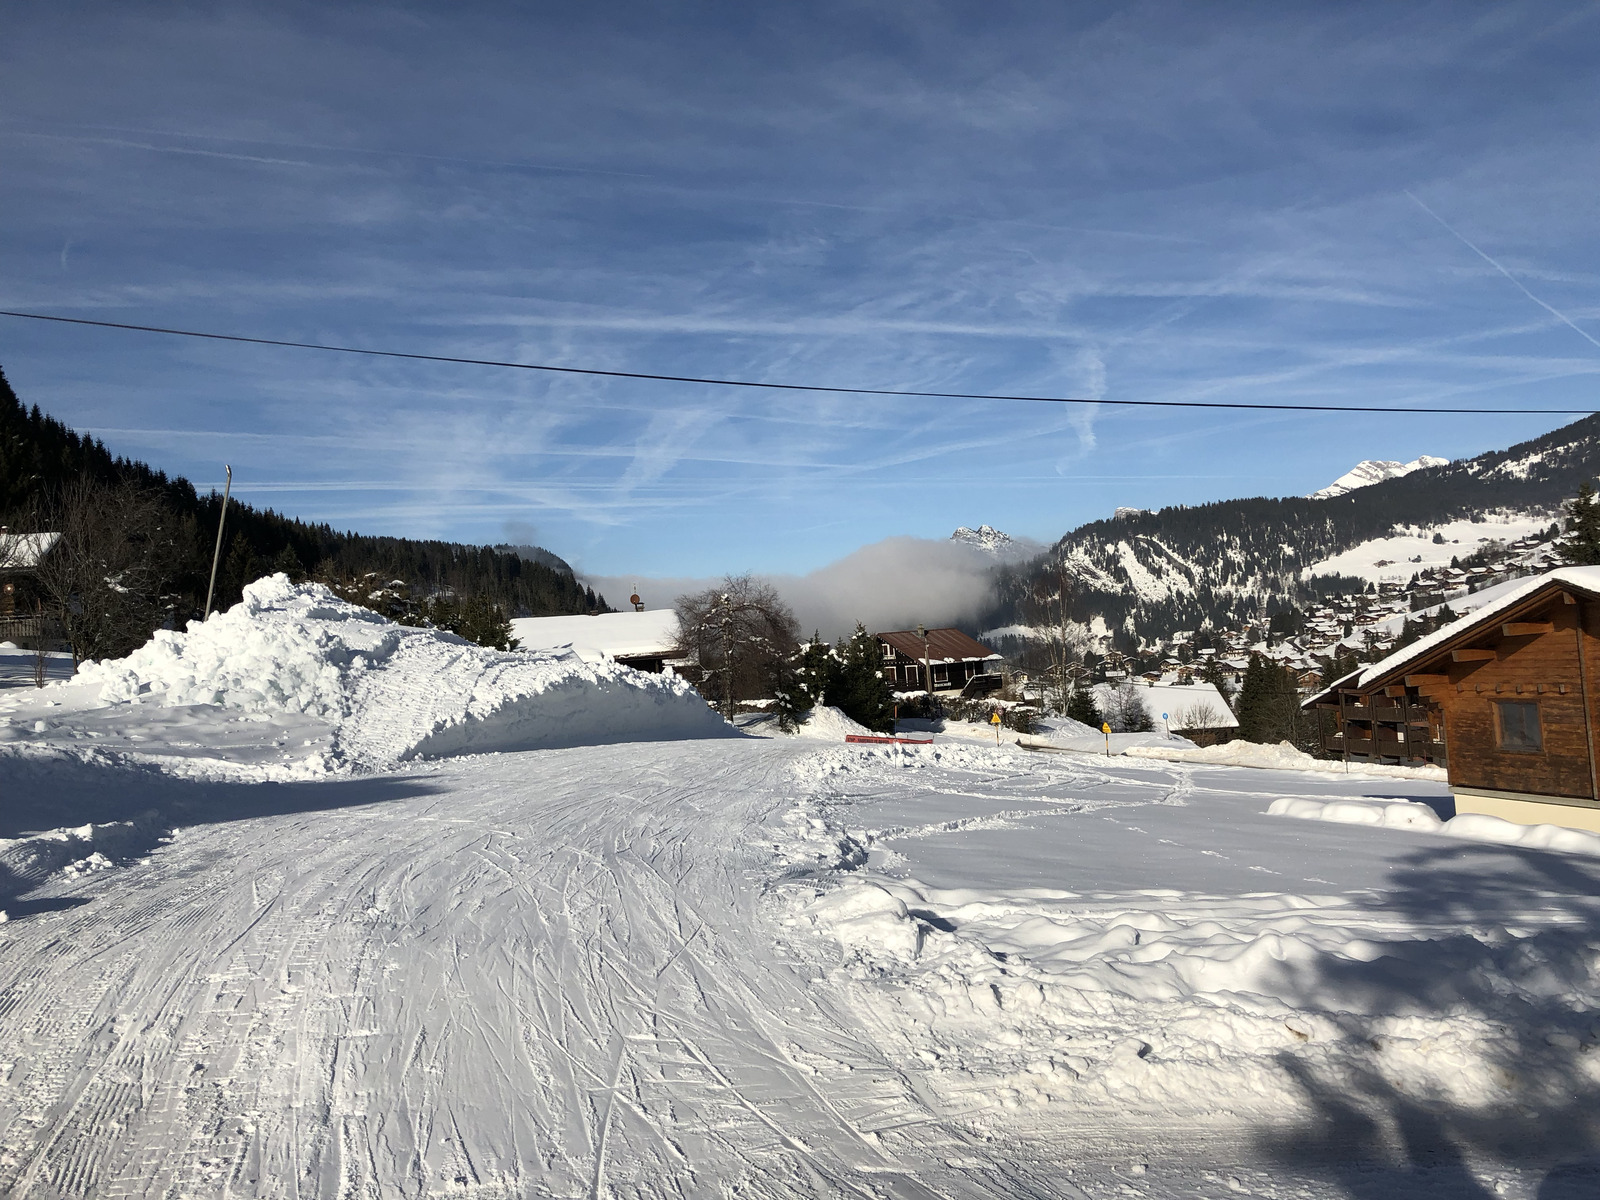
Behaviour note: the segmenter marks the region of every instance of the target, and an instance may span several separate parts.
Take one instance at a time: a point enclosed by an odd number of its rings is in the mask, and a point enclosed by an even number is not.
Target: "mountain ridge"
[[[1554,519],[1582,481],[1600,475],[1600,417],[1600,413],[1509,447],[1450,462],[1424,466],[1332,496],[1237,498],[1147,512],[1123,511],[1070,530],[1036,558],[997,574],[994,610],[987,615],[989,629],[1059,622],[1063,579],[1067,593],[1064,609],[1068,622],[1122,650],[1160,641],[1179,631],[1240,622],[1323,595],[1361,589],[1367,581],[1306,574],[1306,568],[1404,526],[1429,526],[1498,511]]]

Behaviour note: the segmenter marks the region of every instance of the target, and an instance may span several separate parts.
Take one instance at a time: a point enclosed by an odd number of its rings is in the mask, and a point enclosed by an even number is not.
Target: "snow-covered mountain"
[[[1125,512],[1071,530],[1038,558],[1001,571],[987,628],[1027,627],[1060,619],[1056,597],[1065,568],[1070,618],[1089,630],[1115,635],[1124,646],[1165,639],[1177,631],[1253,619],[1259,612],[1365,586],[1367,579],[1404,578],[1432,562],[1468,556],[1489,538],[1512,540],[1555,522],[1582,481],[1600,475],[1600,416],[1593,416],[1516,446],[1453,462],[1430,456],[1408,463],[1367,463],[1315,497],[1247,498],[1147,512]],[[1394,470],[1376,472],[1352,486],[1346,482],[1371,466]]]
[[[1449,460],[1441,457],[1423,455],[1409,462],[1402,462],[1391,460],[1365,460],[1327,486],[1307,495],[1308,499],[1324,499],[1346,494],[1356,489],[1409,474],[1417,470],[1448,465]]]
[[[1016,546],[1015,540],[1007,534],[986,524],[981,524],[976,530],[964,526],[957,529],[951,536],[950,540],[965,543],[997,557],[1009,556]]]

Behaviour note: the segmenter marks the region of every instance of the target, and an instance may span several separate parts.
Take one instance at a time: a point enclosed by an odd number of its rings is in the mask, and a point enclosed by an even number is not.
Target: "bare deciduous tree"
[[[769,695],[775,674],[798,647],[799,629],[794,615],[771,585],[747,575],[726,577],[719,585],[677,599],[675,606],[679,621],[682,654],[695,662],[703,674],[701,691],[716,698],[724,716],[731,719],[738,701]]]
[[[1074,590],[1074,582],[1063,560],[1057,560],[1051,573],[1041,572],[1034,582],[1026,603],[1026,617],[1046,658],[1044,674],[1046,708],[1058,713],[1065,713],[1079,678],[1073,671],[1090,644],[1084,626],[1070,618],[1070,606]]]
[[[1174,713],[1171,727],[1180,731],[1210,729],[1216,728],[1222,725],[1224,717],[1214,704],[1202,701],[1192,704]]]
[[[163,620],[161,596],[178,560],[173,518],[155,492],[130,483],[104,484],[85,477],[65,486],[39,509],[37,527],[59,532],[60,540],[36,568],[36,578],[54,617],[61,623],[76,661],[123,656],[144,643]]]

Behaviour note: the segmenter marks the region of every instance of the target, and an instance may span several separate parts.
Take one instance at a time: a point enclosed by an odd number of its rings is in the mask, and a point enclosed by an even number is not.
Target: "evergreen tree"
[[[893,697],[891,688],[882,673],[882,654],[877,641],[859,622],[855,632],[838,646],[836,677],[829,682],[826,691],[827,702],[837,707],[847,716],[874,732],[890,732],[893,728]]]
[[[1568,565],[1600,565],[1600,503],[1590,482],[1586,480],[1580,483],[1577,496],[1565,505],[1567,515],[1565,536],[1557,544],[1558,551]]]
[[[831,682],[838,676],[839,661],[825,641],[816,636],[775,668],[772,688],[779,727],[786,732],[793,732],[816,705],[823,702]]]
[[[1267,744],[1288,741],[1297,744],[1305,740],[1306,723],[1299,706],[1299,697],[1295,682],[1288,670],[1259,655],[1252,655],[1240,692],[1236,708],[1240,739]]]
[[[1270,694],[1273,689],[1270,673],[1277,669],[1259,655],[1252,653],[1235,706],[1240,738],[1254,742],[1266,742],[1269,720],[1266,711],[1270,704]]]
[[[1091,687],[1079,686],[1073,690],[1068,702],[1065,715],[1070,719],[1080,722],[1098,731],[1104,722],[1104,718],[1099,709]]]
[[[1233,705],[1233,691],[1231,683],[1228,679],[1222,663],[1216,656],[1212,655],[1207,657],[1196,677],[1201,682],[1208,683],[1215,687],[1226,703]]]

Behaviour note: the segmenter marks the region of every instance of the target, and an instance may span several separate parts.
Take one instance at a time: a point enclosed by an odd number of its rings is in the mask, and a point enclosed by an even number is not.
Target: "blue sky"
[[[1126,398],[1600,407],[1600,105],[1594,102],[1600,11],[1594,4],[621,4],[584,6],[12,4],[0,50],[0,308],[560,365],[878,387]],[[1470,454],[1553,429],[1563,418],[1220,414],[738,392],[268,350],[0,320],[0,361],[20,395],[125,452],[211,485],[230,461],[245,500],[345,528],[476,541],[534,538],[595,574],[804,571],[891,534],[938,536],[979,521],[1043,541],[1113,509],[1309,491],[1363,458]]]

